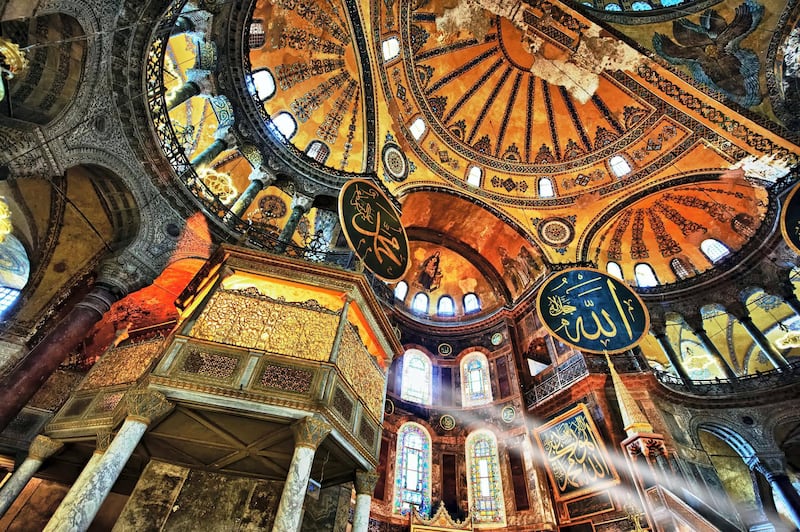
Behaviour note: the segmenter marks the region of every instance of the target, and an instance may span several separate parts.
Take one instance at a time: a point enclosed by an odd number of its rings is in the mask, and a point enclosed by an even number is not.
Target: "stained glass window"
[[[466,442],[466,451],[469,473],[468,483],[469,501],[476,523],[494,523],[505,526],[505,512],[501,476],[500,472],[496,437],[492,432],[485,430],[480,430],[469,435]]]
[[[482,175],[482,171],[480,167],[476,166],[472,166],[469,170],[467,177],[467,183],[475,187],[480,187],[481,183]]]
[[[401,426],[397,434],[397,446],[395,476],[394,503],[393,508],[395,514],[408,514],[413,506],[418,512],[424,515],[428,515],[430,511],[431,499],[430,473],[431,469],[431,439],[425,428],[418,424],[409,422]]]
[[[480,310],[480,303],[478,298],[476,294],[472,293],[469,293],[464,296],[463,301],[464,309],[465,313],[476,312]]]
[[[609,164],[613,173],[618,177],[621,177],[630,173],[632,170],[631,166],[625,158],[619,155],[615,155],[609,160]],[[608,7],[617,4],[608,4],[605,9],[608,10],[614,10],[618,11],[621,10],[618,5],[616,9],[611,9]]]
[[[540,178],[538,182],[538,193],[539,197],[544,198],[550,198],[555,196],[554,187],[552,181],[548,178]]]
[[[440,297],[437,306],[437,314],[441,316],[455,316],[455,307],[453,299],[447,295]]]
[[[330,149],[327,145],[320,141],[314,140],[308,146],[306,152],[310,157],[318,162],[323,163],[326,161],[330,153]]]
[[[275,127],[286,140],[290,140],[294,136],[297,131],[297,124],[293,116],[288,111],[281,111],[272,118],[272,122]]]
[[[405,300],[408,290],[408,284],[404,281],[400,281],[396,286],[394,290],[394,297],[402,301]]]
[[[274,77],[268,69],[260,69],[252,73],[252,79],[258,98],[262,102],[270,98],[275,94],[276,88]]]
[[[623,279],[623,274],[621,268],[619,264],[615,262],[607,262],[607,271],[609,274],[614,276],[621,280]]]
[[[430,360],[423,352],[413,349],[409,349],[403,356],[402,384],[401,391],[401,399],[421,404],[430,404],[432,395],[432,366]]]
[[[722,243],[714,239],[705,239],[700,246],[701,250],[704,254],[712,263],[716,263],[725,257],[730,254],[730,250]]]
[[[640,263],[635,265],[634,273],[637,285],[640,287],[653,287],[658,285],[659,283],[651,266],[646,263]]]
[[[489,371],[488,361],[483,353],[477,352],[466,355],[461,362],[462,388],[462,404],[465,406],[474,406],[488,403],[492,401],[492,395]]]
[[[30,263],[25,249],[21,242],[12,234],[7,234],[5,238],[0,244],[0,319],[7,314],[19,297],[29,278],[30,270]]]
[[[672,269],[676,276],[680,279],[685,279],[691,276],[691,272],[683,260],[679,258],[675,258],[671,260],[670,265]]]

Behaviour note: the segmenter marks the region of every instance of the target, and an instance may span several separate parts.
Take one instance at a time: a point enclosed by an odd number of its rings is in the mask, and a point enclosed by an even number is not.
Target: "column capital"
[[[687,315],[682,315],[682,318],[686,325],[692,329],[696,333],[701,331],[705,333],[704,325],[704,321],[702,315],[695,313]]]
[[[749,311],[748,311],[746,306],[742,302],[738,301],[731,301],[723,304],[724,307],[727,312],[741,322],[746,321],[750,321]]]
[[[357,495],[367,495],[372,496],[376,486],[379,476],[377,472],[374,470],[357,470],[355,474],[355,487]]]
[[[214,135],[214,139],[223,142],[226,146],[227,149],[237,144],[237,140],[234,134],[233,135],[232,127],[229,125],[221,127],[215,131]]]
[[[268,187],[274,183],[277,179],[277,177],[273,171],[264,165],[260,165],[254,168],[249,175],[249,181],[257,181],[261,183],[262,189]]]
[[[35,460],[43,461],[57,452],[63,447],[63,443],[43,435],[37,435],[32,442],[29,448],[28,457]]]
[[[143,388],[134,388],[126,393],[124,399],[127,412],[127,418],[137,420],[149,425],[155,420],[160,418],[167,414],[174,408],[174,404],[168,401],[164,395],[156,391]]]
[[[117,301],[122,294],[116,294],[104,286],[94,286],[91,291],[82,298],[75,306],[90,309],[98,313],[100,317],[110,310],[113,303]],[[108,285],[105,281],[103,284]]]
[[[96,447],[95,452],[104,453],[107,449],[111,443],[113,439],[113,435],[110,429],[100,429],[96,434]]]
[[[314,198],[300,193],[299,192],[295,192],[292,199],[291,206],[292,209],[301,209],[304,213],[310,210],[314,200]]]
[[[769,481],[781,476],[786,476],[786,460],[783,454],[776,453],[774,454],[755,454],[745,461],[750,468],[759,472]]]
[[[295,445],[306,447],[316,450],[319,445],[328,435],[332,431],[332,426],[324,420],[313,416],[309,416],[301,419],[292,424],[291,428],[294,435]]]
[[[111,287],[118,296],[122,297],[147,286],[158,276],[160,270],[156,271],[151,264],[146,264],[145,259],[141,259],[135,251],[129,247],[103,261],[98,268],[98,276],[96,284]]]

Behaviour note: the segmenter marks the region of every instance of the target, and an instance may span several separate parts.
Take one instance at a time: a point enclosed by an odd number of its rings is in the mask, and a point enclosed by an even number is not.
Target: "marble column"
[[[300,530],[303,506],[314,456],[319,445],[331,431],[332,427],[324,420],[310,416],[295,422],[292,426],[295,443],[295,448],[288,474],[280,500],[273,527],[272,532],[296,532]]]
[[[61,442],[54,440],[42,435],[37,435],[31,444],[29,450],[28,455],[21,465],[17,467],[12,475],[4,485],[0,493],[0,519],[4,515],[45,460],[61,449],[63,445]]]
[[[692,385],[692,380],[682,363],[682,362],[672,346],[664,330],[658,330],[654,328],[653,331],[656,338],[670,364],[675,370],[685,385],[691,387]]]
[[[748,314],[739,318],[739,322],[742,324],[756,344],[760,347],[762,351],[775,368],[781,370],[791,368],[788,362],[785,358],[769,341],[763,333],[752,321]]]
[[[195,169],[210,165],[224,150],[234,146],[236,142],[235,138],[231,132],[229,127],[225,127],[217,130],[214,136],[214,141],[205,149],[199,154],[193,158],[190,162]]]
[[[303,215],[309,211],[313,202],[313,198],[295,192],[291,205],[292,212],[278,238],[278,242],[275,248],[275,253],[283,253],[291,242],[295,232]]]
[[[243,193],[239,197],[231,208],[231,212],[237,217],[241,217],[246,211],[252,203],[259,192],[273,184],[277,180],[274,172],[262,166],[258,168],[253,169],[249,176],[250,183]]]
[[[119,475],[150,424],[168,413],[173,407],[161,393],[145,389],[133,389],[128,392],[124,398],[128,413],[124,422],[105,452],[96,460],[87,465],[88,472],[81,482],[76,482],[58,508],[45,528],[45,532],[82,532],[88,529],[102,504],[110,492]]]
[[[716,361],[725,375],[727,379],[735,383],[738,379],[738,376],[733,368],[726,358],[722,354],[710,338],[704,328],[702,316],[696,315],[689,317],[684,316],[684,320],[688,326],[698,338],[705,349]]]
[[[795,526],[800,530],[800,496],[785,473],[781,472],[777,473],[769,472],[764,475],[770,483],[774,492],[778,494],[785,501],[785,507],[789,514]]]
[[[371,500],[378,478],[378,473],[374,470],[368,471],[360,470],[356,472],[355,484],[356,494],[357,494],[353,518],[353,532],[368,532],[368,528],[371,505]]]
[[[3,390],[3,399],[0,403],[0,431],[4,430],[63,361],[72,349],[81,342],[92,328],[110,308],[119,296],[108,287],[99,283],[71,310],[68,315],[23,358],[0,382],[0,390]]]
[[[190,69],[187,72],[187,80],[180,86],[174,90],[169,92],[166,103],[167,110],[171,110],[193,97],[203,94],[212,94],[215,90],[210,70]]]

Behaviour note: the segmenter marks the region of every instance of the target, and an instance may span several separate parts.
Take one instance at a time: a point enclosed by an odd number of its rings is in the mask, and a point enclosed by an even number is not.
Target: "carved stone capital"
[[[303,446],[316,450],[320,443],[325,439],[332,429],[331,425],[325,421],[319,418],[310,416],[300,419],[291,426],[296,446]]]
[[[174,404],[168,401],[164,395],[156,391],[152,390],[137,388],[131,390],[125,395],[124,399],[127,410],[127,418],[137,420],[149,425],[155,420],[167,414],[174,408]]]
[[[61,442],[42,435],[37,435],[31,443],[28,453],[28,457],[35,460],[43,461],[53,455],[63,447],[63,443]]]
[[[772,454],[770,455],[760,454],[752,457],[746,461],[749,467],[762,473],[767,480],[771,481],[777,477],[782,476],[786,476],[786,462],[784,454]]]
[[[306,195],[295,192],[292,199],[291,206],[292,209],[301,209],[304,213],[310,210],[314,200],[314,198]]]
[[[355,487],[357,495],[368,495],[372,496],[378,480],[378,473],[374,470],[364,471],[366,470],[357,470],[355,474]]]
[[[277,180],[275,173],[270,169],[262,165],[257,167],[252,170],[249,176],[249,181],[258,181],[262,184],[262,188],[266,188],[273,184]]]
[[[143,264],[134,254],[126,249],[120,253],[103,261],[99,266],[97,284],[112,287],[118,295],[123,296],[136,291],[150,284],[160,272],[156,272],[150,265]]]
[[[96,437],[96,447],[95,452],[104,453],[107,449],[113,439],[112,433],[110,429],[102,429],[97,432]]]

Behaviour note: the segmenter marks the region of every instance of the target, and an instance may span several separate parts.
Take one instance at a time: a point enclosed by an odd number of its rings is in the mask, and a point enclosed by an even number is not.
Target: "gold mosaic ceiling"
[[[314,141],[323,141],[332,149],[324,165],[356,174],[375,173],[403,205],[404,220],[428,216],[414,211],[427,202],[413,200],[416,194],[438,193],[434,213],[463,221],[465,231],[482,231],[478,218],[470,218],[476,209],[490,211],[545,264],[592,261],[602,268],[609,259],[619,263],[627,280],[638,262],[649,262],[661,284],[676,281],[672,259],[686,260],[690,277],[715,266],[698,248],[704,238],[714,238],[735,252],[756,232],[769,213],[765,182],[739,172],[733,182],[725,176],[746,157],[792,156],[797,147],[733,111],[560,2],[533,0],[512,8],[489,0],[376,0],[349,5],[332,1],[258,0],[252,18],[264,24],[265,44],[249,51],[252,72],[267,67],[275,77],[276,92],[263,103],[271,117],[285,110],[295,117],[299,129],[290,141],[302,152]],[[411,237],[430,244],[429,233],[441,233],[463,244],[454,224],[442,229],[433,215]],[[502,265],[487,257],[486,279],[502,278]],[[506,300],[514,300],[520,293],[504,278]],[[458,253],[487,252],[476,244]],[[716,208],[725,212],[726,220],[714,219]],[[678,198],[691,195],[699,204]],[[365,37],[370,46],[356,47]],[[508,251],[519,259],[518,249]]]

